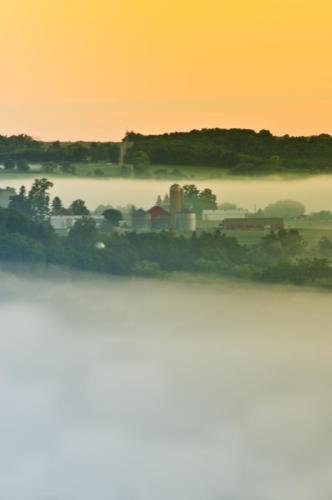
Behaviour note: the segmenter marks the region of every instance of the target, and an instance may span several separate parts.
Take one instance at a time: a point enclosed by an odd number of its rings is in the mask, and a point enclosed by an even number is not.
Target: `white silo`
[[[195,213],[188,211],[184,210],[181,212],[176,214],[176,227],[177,231],[182,232],[192,232],[196,231],[197,223],[197,218]]]

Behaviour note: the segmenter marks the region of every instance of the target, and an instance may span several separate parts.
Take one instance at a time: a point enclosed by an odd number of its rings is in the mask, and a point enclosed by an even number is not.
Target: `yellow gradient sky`
[[[0,3],[1,26],[0,33],[1,58],[0,95],[0,133],[7,134],[25,132],[44,139],[120,139],[127,128],[144,133],[158,133],[164,131],[208,127],[226,127],[267,128],[278,134],[289,133],[293,134],[332,133],[332,4],[331,0],[125,0],[13,0]]]

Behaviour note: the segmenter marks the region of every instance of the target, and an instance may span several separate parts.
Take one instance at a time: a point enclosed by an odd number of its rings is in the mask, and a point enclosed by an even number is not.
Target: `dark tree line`
[[[133,146],[129,153],[134,157],[138,151],[144,152],[149,157],[151,164],[210,166],[227,169],[236,174],[256,174],[270,172],[295,171],[304,171],[311,172],[332,170],[332,137],[326,134],[308,137],[293,137],[286,135],[278,138],[265,129],[259,132],[243,129],[202,129],[186,133],[178,132],[160,135],[143,135],[131,132],[127,135],[127,139]]]
[[[24,168],[23,163],[18,161],[23,160],[33,162],[64,162],[65,169],[68,162],[95,161],[102,160],[116,162],[119,156],[119,144],[112,142],[62,142],[58,141],[50,142],[45,142],[36,140],[27,135],[9,136],[0,136],[0,161],[7,165],[9,169],[13,169],[16,164]]]
[[[193,130],[189,132],[177,132],[160,135],[144,135],[132,132],[128,133],[126,137],[128,143],[126,162],[134,164],[138,176],[145,176],[150,163],[158,165],[209,166],[225,169],[234,174],[256,175],[262,173],[289,172],[332,172],[332,136],[325,134],[307,137],[275,136],[265,129],[259,132],[245,129],[216,129]],[[16,165],[19,171],[24,171],[27,167],[24,161],[49,163],[49,169],[53,161],[63,165],[64,170],[72,168],[70,162],[106,161],[117,162],[119,158],[120,143],[108,142],[41,142],[26,135],[10,136],[0,136],[0,161],[10,169]]]

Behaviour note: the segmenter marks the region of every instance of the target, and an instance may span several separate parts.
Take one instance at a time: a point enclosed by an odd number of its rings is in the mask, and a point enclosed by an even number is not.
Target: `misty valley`
[[[227,500],[328,500],[332,485],[331,473],[332,453],[326,436],[331,432],[332,411],[329,402],[331,370],[330,285],[329,259],[298,260],[294,253],[305,249],[299,230],[263,231],[255,243],[247,241],[250,231],[236,232],[236,238],[217,229],[188,235],[169,231],[131,231],[116,235],[113,226],[99,230],[92,222],[93,213],[77,219],[66,235],[56,232],[41,216],[40,194],[52,189],[47,179],[37,180],[22,193],[16,184],[15,208],[0,209],[1,293],[0,297],[1,331],[0,393],[1,417],[0,485],[3,496],[15,500],[110,500]],[[54,193],[68,205],[79,188],[90,208],[133,200],[145,207],[170,184],[149,182],[143,190],[139,181],[92,181],[75,179],[55,182]],[[294,191],[312,209],[329,208],[327,179],[315,178],[312,182],[321,183],[321,198],[310,193],[307,179],[298,182],[274,180],[231,181],[210,185],[231,200],[250,200],[251,204],[271,191],[268,202],[281,198],[281,189]],[[258,276],[249,274],[249,263],[257,262],[264,257],[289,263],[277,272]],[[286,283],[282,286],[265,284],[261,281]],[[329,231],[329,219],[323,225],[320,230]],[[74,207],[87,210],[85,204],[76,203]],[[288,286],[289,281],[309,287]],[[273,256],[278,247],[284,255]],[[181,188],[175,184],[176,193],[181,195]],[[100,239],[106,230],[105,245]]]
[[[332,455],[329,444],[332,410],[329,401],[332,353],[330,314],[332,283],[332,175],[319,175],[234,176],[195,178],[165,178],[110,178],[86,174],[93,164],[81,163],[87,177],[67,171],[65,177],[50,168],[46,177],[35,171],[24,172],[22,158],[0,171],[0,310],[1,318],[0,389],[1,420],[0,483],[2,497],[14,500],[272,500],[328,500],[332,487],[331,473]]]
[[[1,2],[0,203],[0,500],[332,500],[332,340],[331,317],[332,291],[332,130],[331,1],[267,0],[13,0]]]
[[[1,409],[1,493],[9,499],[106,500],[112,498],[146,500],[259,499],[270,500],[327,500],[332,487],[330,470],[332,457],[327,435],[331,432],[332,413],[329,403],[331,370],[330,295],[322,292],[304,291],[294,287],[268,287],[261,285],[171,283],[154,280],[105,278],[84,274],[39,279],[1,273]]]

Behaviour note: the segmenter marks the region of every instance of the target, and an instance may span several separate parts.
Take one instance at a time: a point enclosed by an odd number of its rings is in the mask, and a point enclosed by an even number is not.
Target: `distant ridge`
[[[214,128],[181,132],[164,133],[159,135],[145,135],[129,131],[125,137],[130,145],[127,161],[134,162],[138,152],[143,153],[151,164],[162,165],[212,167],[224,169],[235,175],[251,175],[288,172],[319,173],[332,172],[332,137],[327,134],[308,136],[274,136],[269,130],[253,131],[255,130],[237,128],[227,129]],[[23,159],[31,162],[64,161],[105,161],[118,162],[120,142],[88,142],[84,141],[68,142],[44,142],[23,134],[14,136],[0,136],[0,162]]]

